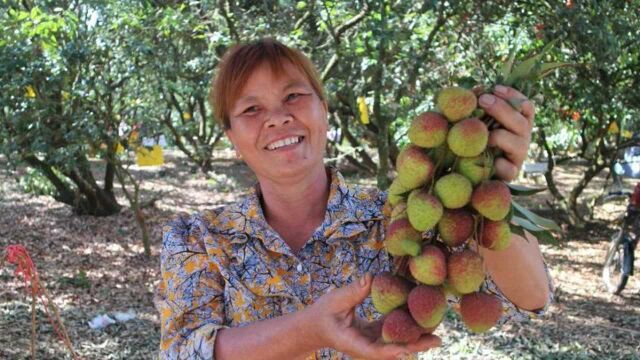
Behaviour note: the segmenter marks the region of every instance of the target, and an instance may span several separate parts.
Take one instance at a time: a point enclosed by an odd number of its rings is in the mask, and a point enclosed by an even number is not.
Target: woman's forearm
[[[243,327],[227,328],[220,330],[217,336],[215,346],[215,357],[220,360],[235,359],[302,359],[314,352],[318,348],[322,347],[308,319],[306,312],[302,311],[256,322]]]
[[[543,308],[546,304],[549,294],[549,280],[545,269],[542,255],[537,240],[532,236],[528,234],[526,239],[514,234],[509,248],[502,251],[492,251],[481,247],[481,252],[488,271],[497,286],[510,301],[520,308],[527,310],[535,310]]]

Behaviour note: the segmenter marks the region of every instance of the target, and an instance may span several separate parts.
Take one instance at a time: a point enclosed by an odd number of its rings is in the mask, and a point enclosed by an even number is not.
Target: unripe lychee
[[[382,327],[382,340],[386,343],[400,343],[400,344],[416,342],[424,332],[424,331],[416,322],[408,312],[404,309],[395,309],[385,317]]]
[[[462,209],[457,209],[455,210],[445,210],[438,224],[438,228],[441,240],[447,245],[451,247],[456,247],[465,243],[471,236],[474,230],[474,219],[472,215],[469,211]]]
[[[400,182],[398,178],[395,178],[392,182],[387,190],[388,195],[388,199],[391,205],[395,207],[399,202],[406,198],[405,193],[411,190],[404,187]]]
[[[460,208],[466,205],[470,200],[473,189],[470,181],[465,177],[456,173],[451,173],[442,177],[435,182],[434,192],[445,208],[452,209]]]
[[[480,242],[482,246],[495,251],[499,251],[509,248],[511,241],[511,232],[510,225],[505,221],[493,221],[485,219],[483,223]]]
[[[423,248],[421,253],[417,256],[410,258],[409,263],[409,268],[410,272],[414,278],[423,284],[428,285],[439,285],[443,283],[446,278],[446,260],[445,255],[439,247],[432,245],[426,245]]]
[[[372,301],[376,309],[382,314],[386,314],[403,305],[407,302],[408,296],[411,290],[411,285],[408,281],[401,277],[393,275],[389,272],[383,272],[376,275],[373,280],[371,287],[371,295]]]
[[[448,260],[447,269],[448,281],[455,290],[462,294],[467,294],[476,291],[478,291],[485,278],[485,274],[483,270],[482,260],[478,254],[470,250],[465,250],[452,254]]]
[[[398,155],[396,165],[398,174],[397,177],[403,187],[407,189],[415,189],[427,183],[432,178],[434,170],[434,165],[432,161],[423,149],[414,145],[407,145]]]
[[[412,122],[407,134],[412,143],[420,147],[431,148],[437,147],[445,142],[448,129],[448,121],[441,114],[434,112],[426,112],[416,117]]]
[[[480,292],[476,292],[470,294],[464,295],[460,303],[460,314],[463,321],[470,330],[475,333],[481,333],[487,331],[499,321],[503,313],[503,305],[499,298],[494,295]]]
[[[457,157],[449,148],[446,143],[431,149],[427,152],[437,166],[441,169],[449,169],[454,163]]]
[[[454,122],[461,120],[470,116],[477,106],[477,97],[472,91],[459,87],[449,87],[441,90],[437,95],[436,100],[436,104],[439,109],[449,121]]]
[[[469,179],[474,186],[485,180],[488,180],[493,174],[493,157],[490,153],[486,153],[473,157],[459,157],[454,170]]]
[[[419,231],[425,231],[433,228],[437,224],[441,217],[443,212],[443,208],[441,203],[435,196],[431,195],[426,191],[422,189],[417,189],[410,192],[407,202],[407,213],[409,221],[414,228]]]
[[[491,220],[496,221],[504,219],[510,210],[511,204],[511,194],[509,188],[502,181],[494,180],[489,180],[481,183],[473,192],[471,202],[473,208],[485,217]]]
[[[469,118],[456,123],[450,130],[447,136],[447,143],[452,152],[461,157],[472,157],[480,155],[486,148],[488,142],[489,134],[488,129],[485,123],[476,118]]]
[[[421,234],[414,228],[406,217],[401,217],[391,221],[388,227],[384,244],[387,250],[391,255],[398,256],[412,255],[413,256],[419,254],[421,247]]]
[[[447,307],[447,302],[442,288],[433,286],[419,285],[414,288],[410,293],[407,302],[410,314],[420,327],[427,329],[435,327],[441,322],[445,314]]]

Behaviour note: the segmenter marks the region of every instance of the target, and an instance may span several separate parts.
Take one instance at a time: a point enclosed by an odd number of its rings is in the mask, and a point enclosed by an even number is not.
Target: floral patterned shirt
[[[160,359],[213,359],[217,331],[222,328],[243,326],[259,320],[271,318],[301,310],[332,289],[345,286],[368,272],[374,274],[391,269],[392,263],[383,246],[385,219],[382,210],[387,195],[374,188],[347,185],[339,172],[330,168],[331,177],[330,192],[324,220],[301,250],[295,255],[285,242],[266,222],[260,204],[258,187],[252,188],[247,197],[237,203],[190,216],[182,214],[163,227],[163,247],[161,257],[161,282],[157,290],[155,302],[161,316]],[[483,287],[487,291],[495,293],[503,299],[505,310],[502,322],[510,318],[525,319],[531,317],[533,313],[518,309],[501,294],[488,277]],[[372,320],[379,318],[369,296],[355,311],[359,316]],[[332,349],[321,349],[310,355],[309,359],[349,359],[349,357]]]

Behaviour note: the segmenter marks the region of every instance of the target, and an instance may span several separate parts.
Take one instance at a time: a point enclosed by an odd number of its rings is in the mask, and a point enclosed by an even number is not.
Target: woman
[[[161,315],[161,358],[248,359],[349,358],[392,359],[439,345],[439,338],[427,334],[415,343],[404,346],[377,342],[381,324],[368,296],[373,274],[390,269],[391,262],[382,245],[384,234],[384,218],[381,210],[386,195],[376,190],[347,186],[337,170],[325,167],[323,160],[328,124],[326,99],[314,67],[304,55],[273,40],[268,39],[233,47],[222,60],[212,87],[211,103],[231,142],[257,177],[258,183],[246,198],[235,204],[192,216],[182,216],[165,226],[162,256],[162,281],[158,290],[157,305]],[[536,241],[514,237],[513,246],[500,253],[482,252],[490,277],[484,288],[496,292],[511,310],[510,315],[525,315],[525,311],[544,308],[549,298],[549,279]],[[495,165],[498,176],[508,180],[515,177],[525,157],[529,143],[534,111],[530,102],[524,102],[522,113],[516,112],[503,99],[523,96],[512,89],[497,87],[504,92],[481,97],[482,107],[504,125],[504,129],[492,131],[490,143],[504,150],[507,159],[497,159]]]

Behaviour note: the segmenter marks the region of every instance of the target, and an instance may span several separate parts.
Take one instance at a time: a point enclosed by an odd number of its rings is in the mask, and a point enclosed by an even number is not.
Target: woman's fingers
[[[426,351],[426,350],[441,346],[441,338],[435,335],[429,334],[425,334],[427,335],[422,335],[418,341],[406,345],[407,350],[412,353]]]
[[[479,101],[485,112],[494,118],[505,128],[520,136],[525,136],[530,133],[531,125],[532,124],[531,120],[527,119],[524,114],[519,112],[510,105],[505,99],[489,94],[484,94],[480,97]],[[520,105],[523,105],[529,101],[526,101]]]
[[[495,146],[501,149],[504,153],[505,157],[513,163],[516,167],[520,168],[527,156],[528,148],[530,141],[528,138],[524,138],[513,133],[505,129],[496,129],[490,132],[488,145]]]
[[[496,176],[501,179],[508,182],[513,180],[517,177],[520,168],[515,166],[512,162],[504,158],[497,158],[494,162],[494,167]]]

